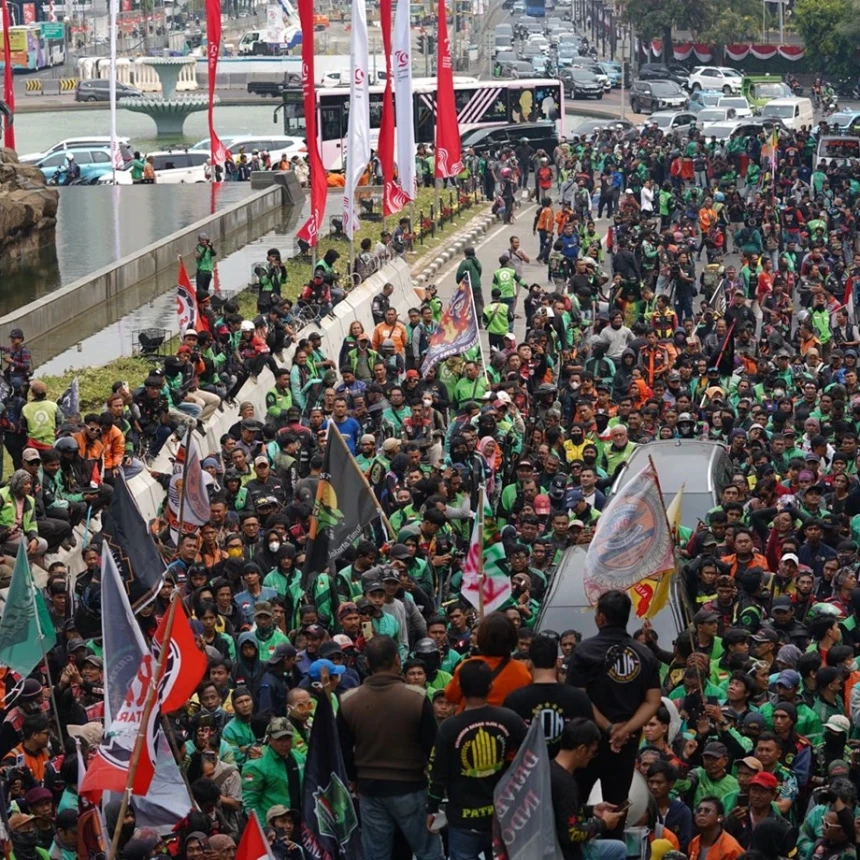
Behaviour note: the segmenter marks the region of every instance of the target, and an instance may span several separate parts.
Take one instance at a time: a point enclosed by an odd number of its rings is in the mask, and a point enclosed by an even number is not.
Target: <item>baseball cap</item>
[[[276,739],[294,736],[294,730],[292,725],[286,717],[275,717],[269,721],[266,731],[266,735],[271,738]]]
[[[89,654],[84,658],[83,663],[86,664],[90,664],[101,670],[103,668],[104,664],[103,660],[99,655]]]
[[[269,461],[267,456],[263,455],[258,455],[254,460],[254,465],[269,465]]]
[[[396,543],[391,546],[389,553],[391,559],[400,560],[405,560],[411,558],[411,553],[404,543]]]
[[[276,646],[272,654],[269,658],[267,662],[270,666],[276,664],[282,660],[290,657],[294,657],[298,654],[296,649],[291,643],[282,643]]]
[[[713,610],[702,608],[695,613],[693,617],[693,623],[696,624],[710,623],[719,620],[720,614]]]
[[[772,611],[782,610],[789,611],[791,610],[791,599],[786,595],[781,595],[774,600],[772,606]]]
[[[797,555],[793,553],[784,553],[781,558],[782,561],[792,561],[796,564],[799,564],[799,559]]]
[[[760,771],[751,778],[749,785],[752,786],[760,786],[772,791],[776,790],[778,786],[778,781],[775,775],[769,772],[764,771]]]
[[[355,602],[347,601],[340,604],[337,611],[338,620],[342,620],[346,615],[358,612],[358,608]]]
[[[8,823],[10,831],[16,831],[26,824],[36,819],[34,815],[19,813],[9,816]]]
[[[333,638],[333,642],[337,643],[343,651],[349,648],[355,647],[353,640],[345,634],[336,634]]]
[[[738,765],[742,764],[751,770],[759,771],[763,770],[763,765],[758,759],[753,756],[748,756],[741,759],[737,762]]]
[[[406,371],[405,378],[408,379],[419,379],[420,375],[417,370],[411,369]]]
[[[716,537],[712,533],[708,532],[702,537],[702,546],[712,546],[717,545],[718,542]]]
[[[551,507],[548,495],[544,494],[540,494],[535,497],[534,504],[535,510],[538,515],[545,515],[549,514]]]
[[[401,447],[401,439],[389,438],[384,441],[382,448],[385,453],[390,453],[397,450]]]
[[[306,626],[303,631],[306,636],[310,636],[318,638],[323,638],[325,634],[323,627],[317,624],[311,624]]]
[[[22,453],[22,460],[25,462],[41,462],[40,452],[36,449],[32,447],[26,447]]]
[[[322,676],[323,670],[327,671],[329,675],[340,676],[346,673],[346,667],[343,665],[338,665],[327,659],[320,659],[311,663],[308,672],[311,679],[317,681],[321,680]]]
[[[720,742],[711,742],[705,745],[702,755],[707,756],[723,757],[728,755],[728,751],[726,745]]]
[[[841,714],[835,714],[826,721],[824,728],[829,729],[835,732],[842,733],[847,735],[851,728],[851,724],[848,718]]]
[[[799,686],[801,679],[800,674],[794,670],[790,669],[787,669],[780,672],[777,678],[776,684],[787,688],[794,689]]]
[[[775,630],[765,627],[763,627],[752,637],[753,641],[758,643],[771,642],[779,642],[779,637]]]
[[[266,823],[270,825],[274,819],[283,816],[290,814],[290,810],[283,804],[276,804],[269,808],[266,814]]]
[[[267,601],[261,601],[255,605],[254,613],[256,617],[265,615],[273,618],[273,610],[271,604]]]
[[[847,776],[850,770],[848,763],[844,760],[840,759],[836,759],[829,763],[827,770],[828,776],[834,777],[837,776]]]
[[[383,587],[382,582],[377,580],[373,580],[365,583],[363,587],[363,593],[367,594],[374,591],[384,590]]]

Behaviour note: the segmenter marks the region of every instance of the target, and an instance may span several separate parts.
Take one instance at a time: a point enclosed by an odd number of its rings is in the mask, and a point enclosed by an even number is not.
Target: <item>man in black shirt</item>
[[[557,675],[558,644],[556,638],[545,635],[540,635],[533,638],[528,649],[533,681],[531,685],[517,689],[509,694],[503,706],[517,712],[529,726],[533,718],[541,719],[550,759],[558,753],[563,728],[569,721],[579,717],[592,719],[592,705],[583,691],[558,682]]]
[[[631,598],[624,592],[612,590],[599,597],[595,618],[599,633],[581,643],[573,652],[567,677],[568,683],[585,691],[592,704],[594,719],[602,733],[598,754],[579,778],[581,793],[586,798],[597,780],[601,779],[603,798],[611,803],[622,804],[628,797],[642,727],[655,714],[661,703],[659,674],[656,659],[647,647],[636,641],[626,631],[631,608]]]
[[[564,860],[626,860],[626,843],[615,839],[594,839],[606,833],[617,830],[622,834],[624,812],[619,812],[614,805],[605,802],[595,805],[591,815],[580,804],[580,792],[574,775],[575,771],[587,768],[597,755],[601,740],[601,732],[591,720],[579,718],[566,724],[561,734],[559,754],[550,764],[551,795],[558,839]]]
[[[525,724],[517,714],[508,709],[488,705],[487,700],[493,681],[492,672],[486,661],[474,659],[461,664],[459,678],[465,710],[441,723],[431,759],[430,780],[427,809],[428,815],[427,829],[437,829],[432,820],[447,796],[446,812],[448,824],[449,856],[453,858],[477,858],[482,851],[487,857],[492,855],[493,792],[526,735]]]

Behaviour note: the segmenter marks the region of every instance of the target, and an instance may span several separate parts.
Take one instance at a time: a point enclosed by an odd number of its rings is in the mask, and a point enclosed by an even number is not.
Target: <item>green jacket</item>
[[[0,491],[0,540],[5,540],[5,535],[14,527],[16,519],[16,504],[9,487],[3,487]],[[21,531],[29,539],[38,538],[39,534],[35,519],[35,499],[31,496],[27,496],[24,501],[22,513]]]
[[[456,279],[457,283],[461,282],[466,273],[468,273],[473,290],[480,290],[481,286],[481,281],[482,267],[480,261],[475,257],[466,257],[459,264],[456,274]]]
[[[237,717],[233,717],[224,727],[222,734],[222,740],[228,744],[233,750],[236,765],[241,769],[247,760],[247,748],[257,743],[256,738],[249,722],[243,721]]]
[[[266,813],[274,805],[282,805],[289,809],[300,809],[302,800],[301,789],[304,775],[305,757],[296,751],[291,751],[286,759],[282,759],[268,746],[264,746],[261,758],[248,760],[241,770],[242,780],[243,806],[247,814],[255,810],[260,820],[265,820]],[[296,765],[298,775],[297,796],[293,796],[290,785],[288,759]]]

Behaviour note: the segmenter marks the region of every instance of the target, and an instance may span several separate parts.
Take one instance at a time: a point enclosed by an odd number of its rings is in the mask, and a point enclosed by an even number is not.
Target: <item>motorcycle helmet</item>
[[[78,453],[79,447],[77,440],[70,436],[59,438],[55,443],[54,448],[61,453]]]

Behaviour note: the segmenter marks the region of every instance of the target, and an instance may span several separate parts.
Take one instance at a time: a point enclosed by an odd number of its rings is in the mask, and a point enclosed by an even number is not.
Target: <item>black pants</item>
[[[195,277],[196,277],[196,289],[199,291],[208,291],[212,278],[212,272],[205,272],[197,270]]]
[[[71,536],[72,532],[71,523],[59,518],[51,518],[49,517],[36,519],[37,525],[40,537],[44,538],[48,545],[49,551],[54,551],[65,540]]]
[[[602,735],[597,756],[593,759],[585,770],[576,772],[580,792],[580,796],[586,803],[594,785],[600,780],[603,800],[620,806],[628,799],[640,737],[638,733],[631,737],[619,753],[612,752],[608,736]]]

